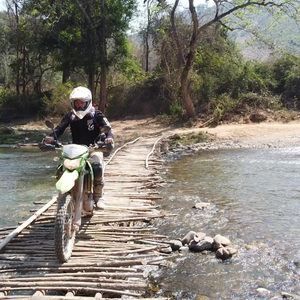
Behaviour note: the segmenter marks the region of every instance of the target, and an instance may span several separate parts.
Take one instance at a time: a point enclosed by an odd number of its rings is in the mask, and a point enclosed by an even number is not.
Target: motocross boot
[[[103,197],[103,193],[104,181],[102,177],[100,178],[95,178],[94,183],[94,192],[93,197],[96,207],[97,208],[103,210],[105,209],[105,205]]]

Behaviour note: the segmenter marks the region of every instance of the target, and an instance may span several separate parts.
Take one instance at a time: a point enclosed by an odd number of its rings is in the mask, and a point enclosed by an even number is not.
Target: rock
[[[196,232],[192,231],[191,231],[182,239],[181,240],[181,241],[183,245],[188,244],[189,244],[190,241],[194,239],[194,237],[196,234]]]
[[[200,210],[206,209],[204,208],[208,208],[210,207],[210,203],[201,202],[196,204],[192,207]]]
[[[160,152],[164,152],[164,153],[168,151],[169,151],[169,146],[168,142],[163,142],[160,146]]]
[[[280,293],[283,298],[286,299],[300,299],[300,296],[298,295],[293,294],[285,292],[282,292]]]
[[[201,295],[197,296],[198,297],[194,300],[209,300],[210,298],[204,295]]]
[[[253,246],[249,245],[245,245],[245,249],[248,250],[252,250],[255,248]]]
[[[189,250],[189,247],[185,246],[181,246],[183,247],[180,247],[179,251],[185,251]]]
[[[209,237],[204,237],[206,238],[202,240],[198,242],[197,242],[194,240],[192,240],[189,244],[189,249],[193,251],[200,252],[207,250],[211,250],[212,248],[213,243],[213,239]]]
[[[231,245],[231,241],[227,238],[222,236],[219,234],[214,237],[213,249],[214,248],[216,250],[222,247],[230,246]]]
[[[201,232],[199,232],[195,234],[194,237],[194,241],[196,242],[200,242],[202,239],[203,241],[206,236],[206,234]]]
[[[160,249],[160,252],[166,254],[171,254],[172,252],[172,248],[171,247],[168,247]]]
[[[183,246],[181,241],[179,240],[170,240],[169,243],[173,251],[177,251],[178,250]]]
[[[260,294],[262,296],[267,296],[271,295],[271,291],[268,290],[264,288],[260,288],[256,289],[256,292]]]
[[[253,122],[261,122],[266,120],[267,119],[267,115],[263,112],[259,111],[252,113],[249,118],[251,118],[249,119]]]
[[[219,248],[216,252],[216,257],[221,259],[224,260],[231,258],[233,255],[237,253],[237,250],[233,248],[228,247],[228,248],[222,247],[224,248]]]

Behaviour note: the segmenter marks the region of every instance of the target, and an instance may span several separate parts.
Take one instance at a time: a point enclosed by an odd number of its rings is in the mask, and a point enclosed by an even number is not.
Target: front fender
[[[79,173],[75,170],[73,171],[65,170],[65,171],[60,178],[56,183],[56,189],[62,193],[65,193],[69,191],[74,187],[76,179],[79,177]]]

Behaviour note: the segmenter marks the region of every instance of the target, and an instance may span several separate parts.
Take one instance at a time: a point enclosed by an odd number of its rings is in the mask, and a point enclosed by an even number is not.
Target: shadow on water
[[[42,152],[37,148],[31,148],[20,148],[16,149],[10,148],[0,148],[0,201],[1,205],[0,218],[0,227],[11,226],[17,225],[17,222],[25,220],[30,214],[30,209],[36,209],[34,202],[45,202],[50,200],[52,196],[56,194],[54,184],[55,182],[53,177],[57,163],[52,159],[59,154],[52,152]]]
[[[181,239],[190,231],[203,232],[212,237],[218,234],[228,237],[239,252],[232,259],[223,262],[215,258],[214,253],[201,254],[188,251],[180,252],[170,268],[161,270],[155,277],[160,286],[160,293],[171,295],[173,299],[201,299],[206,296],[210,299],[261,299],[256,289],[261,288],[268,289],[276,299],[282,299],[281,291],[300,295],[300,272],[298,268],[300,259],[300,229],[299,225],[300,213],[300,148],[285,148],[287,149],[233,150],[204,152],[193,156],[184,157],[178,161],[165,164],[165,178],[172,182],[160,191],[163,198],[160,203],[163,210],[177,214],[176,218],[157,221],[159,233],[167,235],[172,239]],[[197,202],[210,202],[210,209],[198,210],[192,208]]]

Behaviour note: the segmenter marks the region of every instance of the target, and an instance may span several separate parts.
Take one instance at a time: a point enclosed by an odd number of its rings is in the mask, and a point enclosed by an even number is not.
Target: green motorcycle
[[[82,216],[89,216],[93,215],[94,204],[93,195],[93,186],[94,178],[93,169],[89,157],[90,152],[97,150],[105,150],[106,145],[102,142],[96,142],[89,147],[84,145],[72,144],[63,145],[56,140],[51,144],[46,144],[44,140],[38,145],[42,151],[56,149],[62,150],[62,163],[56,168],[56,188],[59,192],[58,199],[58,204],[55,225],[54,239],[56,256],[61,262],[65,262],[71,257],[75,241],[76,232],[79,231]],[[46,125],[53,130],[54,126],[51,121],[47,120]],[[105,133],[109,128],[103,127],[100,133]]]

